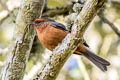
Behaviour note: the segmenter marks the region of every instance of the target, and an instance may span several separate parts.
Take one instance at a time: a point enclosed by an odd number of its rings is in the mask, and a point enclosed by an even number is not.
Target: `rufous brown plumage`
[[[38,37],[42,45],[48,49],[52,51],[53,51],[53,50],[58,44],[62,42],[62,41],[69,32],[65,27],[63,24],[55,22],[54,20],[43,18],[39,18],[41,19],[37,19],[33,22],[36,30],[37,32]],[[87,48],[84,44],[80,44],[79,46],[74,53],[79,55],[83,55],[89,59],[91,61],[98,67],[103,71],[107,71],[107,66],[111,65],[110,64],[109,62],[98,56],[91,51],[90,51],[88,47]]]

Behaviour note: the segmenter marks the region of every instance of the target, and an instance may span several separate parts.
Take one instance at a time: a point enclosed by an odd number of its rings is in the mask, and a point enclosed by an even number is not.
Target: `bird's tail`
[[[98,56],[91,51],[86,47],[84,45],[85,50],[86,51],[82,52],[82,56],[83,55],[86,57],[92,62],[99,68],[103,71],[107,71],[107,66],[111,65],[110,64],[109,62],[102,58]],[[77,52],[77,54],[78,54],[78,53]]]

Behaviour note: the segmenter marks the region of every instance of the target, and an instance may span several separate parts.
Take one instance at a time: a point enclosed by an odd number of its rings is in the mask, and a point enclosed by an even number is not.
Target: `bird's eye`
[[[39,24],[41,22],[39,21],[35,21],[36,24]]]

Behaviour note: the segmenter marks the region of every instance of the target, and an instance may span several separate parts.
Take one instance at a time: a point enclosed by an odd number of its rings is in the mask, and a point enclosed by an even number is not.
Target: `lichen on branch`
[[[9,55],[7,57],[6,64],[5,64],[3,69],[2,70],[2,79],[0,80],[22,80],[22,78],[23,78],[26,65],[27,61],[28,60],[31,49],[35,35],[34,29],[33,28],[30,24],[32,21],[42,15],[42,11],[45,3],[47,1],[45,0],[22,0],[22,4],[17,16],[16,21],[16,26],[15,33],[12,45],[9,49],[10,51],[9,50]]]

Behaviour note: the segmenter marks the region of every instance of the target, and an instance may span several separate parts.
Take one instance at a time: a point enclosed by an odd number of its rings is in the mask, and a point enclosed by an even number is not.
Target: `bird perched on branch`
[[[62,42],[62,41],[69,32],[65,27],[63,24],[55,22],[54,20],[43,18],[39,18],[41,19],[36,19],[33,23],[37,32],[38,37],[42,45],[48,49],[52,51],[53,51],[53,50],[58,44]],[[92,62],[99,68],[103,71],[107,71],[107,66],[111,65],[110,64],[109,62],[98,56],[96,54],[89,50],[89,48],[83,43],[82,45],[81,43],[74,53],[75,54],[82,55],[86,57]]]

